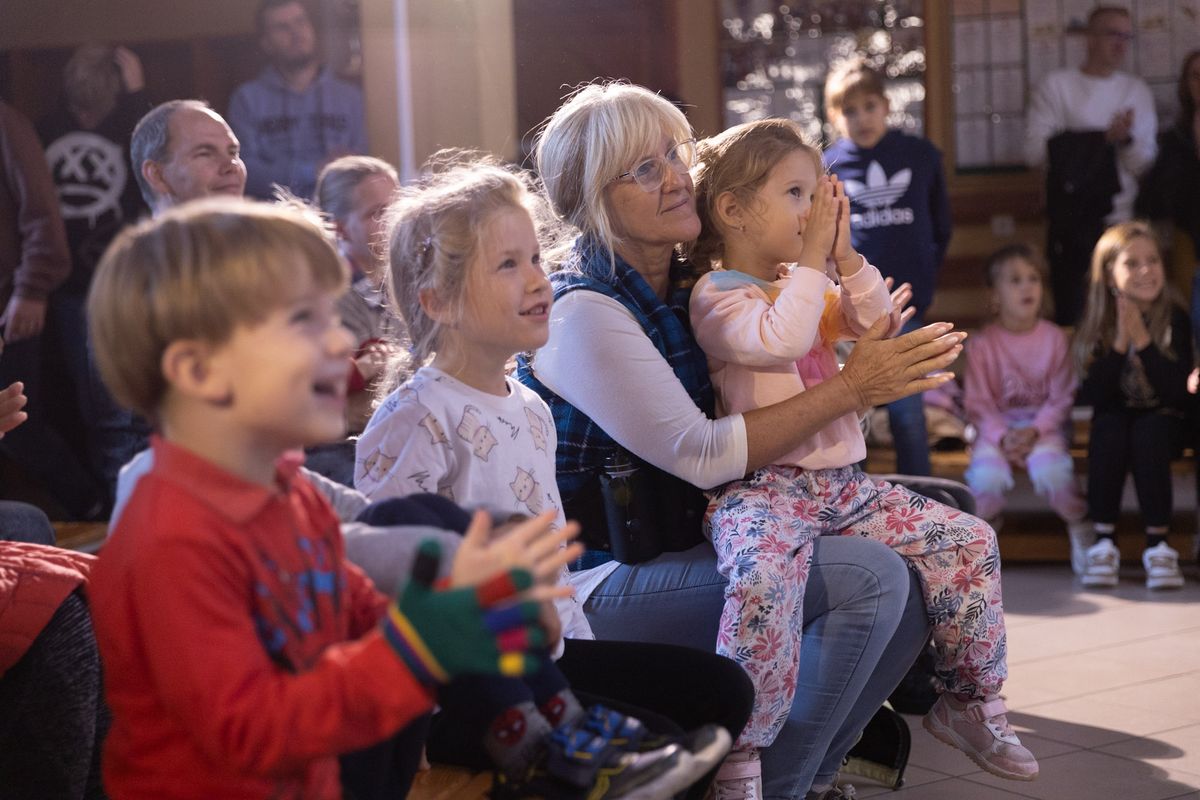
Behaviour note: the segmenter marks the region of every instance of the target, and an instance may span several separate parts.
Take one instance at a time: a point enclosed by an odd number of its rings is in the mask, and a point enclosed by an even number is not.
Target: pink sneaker
[[[936,738],[948,745],[961,750],[979,766],[988,772],[1003,778],[1028,781],[1036,778],[1039,771],[1038,763],[1031,751],[1024,747],[1006,719],[1006,707],[1001,699],[959,701],[948,693],[943,693],[923,720],[924,727]]]
[[[712,784],[709,796],[712,800],[763,800],[760,756],[757,750],[731,751],[719,769]]]

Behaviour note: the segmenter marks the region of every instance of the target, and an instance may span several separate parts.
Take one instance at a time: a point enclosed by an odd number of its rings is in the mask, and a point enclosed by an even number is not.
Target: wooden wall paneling
[[[719,0],[671,0],[671,18],[675,20],[676,32],[678,78],[677,83],[679,96],[686,103],[689,120],[699,137],[708,136],[719,132],[723,127],[723,103],[721,83],[719,37],[721,25]]]
[[[562,97],[579,84],[598,78],[622,78],[655,90],[680,96],[676,9],[673,0],[577,0],[567,3],[556,0],[513,0],[513,9],[517,91],[517,121],[524,151],[528,152],[532,130],[560,105]]]

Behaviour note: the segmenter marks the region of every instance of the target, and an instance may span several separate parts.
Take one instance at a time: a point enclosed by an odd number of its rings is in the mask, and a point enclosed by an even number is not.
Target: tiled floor
[[[917,800],[1010,800],[1017,797],[1045,800],[1166,800],[1173,797],[1200,800],[1200,581],[1194,568],[1189,568],[1187,585],[1181,591],[1152,593],[1143,588],[1141,568],[1125,566],[1120,586],[1114,591],[1083,591],[1074,584],[1067,565],[1011,564],[1004,569],[1004,590],[1008,632],[1010,678],[1005,687],[1011,722],[1040,760],[1041,775],[1029,783],[1001,780],[979,770],[963,754],[938,742],[923,730],[919,717],[908,717],[914,744],[903,788],[895,791],[856,778],[857,796]]]

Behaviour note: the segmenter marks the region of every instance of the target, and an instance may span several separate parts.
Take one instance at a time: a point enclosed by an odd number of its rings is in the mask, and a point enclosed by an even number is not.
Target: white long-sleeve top
[[[1040,166],[1047,160],[1047,140],[1062,132],[1104,131],[1109,128],[1115,115],[1128,109],[1133,109],[1132,143],[1117,149],[1117,168],[1122,190],[1113,198],[1113,210],[1105,219],[1110,224],[1131,219],[1140,177],[1154,161],[1157,151],[1157,114],[1150,89],[1141,78],[1119,71],[1103,78],[1086,75],[1078,67],[1051,71],[1033,93],[1027,115],[1025,158],[1030,166]]]
[[[692,292],[689,312],[695,336],[707,355],[719,413],[739,414],[786,400],[837,374],[838,366],[832,350],[834,341],[857,338],[893,306],[880,272],[864,260],[857,272],[842,278],[840,288],[820,271],[799,267],[769,283],[735,271],[717,270],[702,276]],[[865,441],[855,413],[840,416],[775,463],[813,469],[844,467],[866,457]]]
[[[532,364],[537,378],[560,397],[580,409],[620,445],[647,462],[704,490],[745,476],[747,463],[747,437],[744,421],[740,413],[711,420],[695,404],[671,368],[634,317],[619,301],[596,292],[577,289],[556,300],[551,312],[549,341],[536,354]]]

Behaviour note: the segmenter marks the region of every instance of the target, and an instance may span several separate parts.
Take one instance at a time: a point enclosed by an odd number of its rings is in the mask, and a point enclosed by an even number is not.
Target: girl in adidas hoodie
[[[937,653],[937,671],[945,690],[924,723],[940,740],[962,749],[984,769],[1003,777],[1027,780],[1037,776],[1037,761],[1008,725],[999,690],[1008,673],[998,554],[994,533],[985,522],[886,482],[874,481],[854,465],[865,457],[865,444],[854,414],[836,420],[783,460],[711,492],[706,521],[722,572],[730,579],[716,649],[742,665],[756,685],[755,710],[734,748],[752,760],[754,751],[772,742],[791,705],[799,656],[800,615],[814,536],[858,534],[884,541],[912,564],[922,583]],[[711,267],[693,289],[689,311],[696,338],[707,355],[719,414],[743,413],[793,396],[837,374],[834,341],[856,338],[874,324],[898,329],[908,315],[899,313],[911,293],[904,285],[891,298],[882,276],[850,245],[849,204],[840,180],[823,175],[820,152],[806,142],[799,126],[789,120],[769,119],[737,126],[701,143],[694,178],[703,231],[689,254],[696,267]],[[835,776],[817,776],[811,797],[837,797]]]

